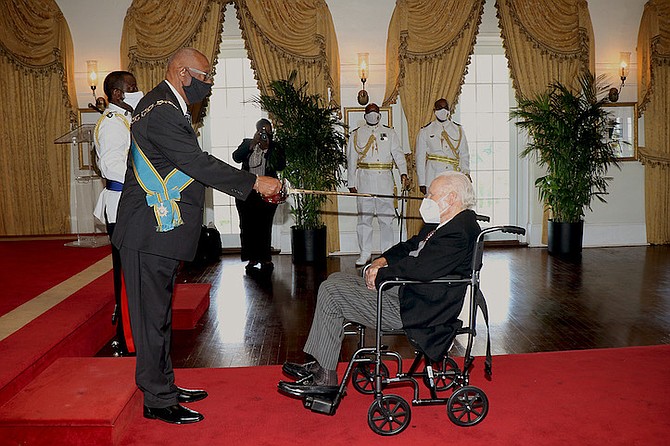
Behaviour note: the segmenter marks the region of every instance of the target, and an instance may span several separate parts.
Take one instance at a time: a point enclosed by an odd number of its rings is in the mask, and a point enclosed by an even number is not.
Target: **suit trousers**
[[[128,299],[131,324],[137,354],[136,363],[136,383],[144,395],[144,405],[153,408],[162,408],[177,404],[177,391],[174,381],[174,374],[170,356],[172,328],[172,297],[179,260],[150,254],[121,246],[120,252]]]
[[[393,199],[371,198],[359,198],[357,200],[357,209],[358,215],[357,232],[360,250],[361,254],[369,257],[372,252],[373,217],[376,215],[378,220],[380,231],[380,246],[381,252],[384,252],[394,245],[394,234],[392,224],[393,219],[395,215],[393,204]]]
[[[239,216],[240,226],[241,254],[241,260],[245,261],[260,262],[267,262],[271,261],[271,242],[273,221],[277,206],[277,204],[269,203],[263,200],[257,192],[252,191],[247,200],[235,200]]]
[[[376,327],[377,298],[377,291],[368,289],[365,284],[365,280],[361,276],[337,272],[330,275],[327,280],[323,282],[319,288],[313,322],[304,348],[304,352],[314,357],[323,368],[330,370],[336,369],[344,333],[343,326],[346,321],[355,322],[371,328]],[[402,323],[399,306],[398,287],[385,290],[382,301],[382,330],[394,330],[402,328]]]

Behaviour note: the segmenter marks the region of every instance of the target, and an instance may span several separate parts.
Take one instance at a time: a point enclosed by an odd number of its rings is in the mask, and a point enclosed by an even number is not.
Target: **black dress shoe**
[[[326,385],[314,385],[310,383],[290,382],[280,381],[278,385],[279,390],[285,393],[295,396],[302,397],[322,395],[327,396],[333,396],[339,391],[339,386],[335,385],[334,386]]]
[[[301,380],[310,376],[318,370],[319,366],[316,361],[312,361],[304,364],[290,363],[292,362],[285,362],[282,367],[283,373],[292,378],[297,380]]]
[[[204,390],[194,390],[177,387],[178,397],[178,403],[191,403],[199,401],[205,399],[209,394]]]
[[[265,274],[269,274],[273,271],[274,267],[273,263],[271,262],[263,262],[262,264],[261,262],[260,269],[261,273]]]
[[[204,420],[204,415],[180,405],[176,404],[165,408],[151,408],[144,405],[144,417],[150,419],[158,419],[165,422],[175,424],[187,424],[194,423]]]

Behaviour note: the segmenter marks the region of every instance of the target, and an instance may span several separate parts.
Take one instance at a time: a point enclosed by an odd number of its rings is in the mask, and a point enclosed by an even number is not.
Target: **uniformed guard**
[[[405,157],[397,135],[393,128],[380,124],[381,115],[377,104],[371,103],[366,106],[364,117],[366,124],[350,132],[347,150],[348,164],[347,182],[349,190],[354,193],[393,194],[394,187],[393,168],[395,163],[400,174],[403,188],[407,188],[409,182]],[[380,243],[382,253],[395,244],[392,224],[395,213],[393,198],[379,198],[357,197],[358,222],[357,227],[360,256],[356,261],[357,266],[365,265],[370,259],[372,251],[372,217],[377,216],[380,229]]]
[[[445,171],[458,171],[470,176],[469,150],[466,137],[461,125],[452,121],[448,101],[442,98],[435,102],[434,109],[435,119],[421,129],[418,135],[416,145],[416,164],[418,185],[422,193],[426,194],[426,185],[431,183],[436,176]]]
[[[126,71],[115,71],[108,74],[104,81],[104,90],[109,103],[96,125],[94,133],[94,142],[98,167],[105,182],[105,187],[99,197],[94,210],[95,217],[106,224],[108,233],[111,238],[116,221],[117,210],[127,166],[127,160],[130,143],[130,123],[132,111],[144,94],[138,90],[136,81],[133,75]],[[112,246],[112,253],[114,277],[114,288],[116,304],[112,319],[117,327],[117,336],[114,344],[115,354],[122,356],[134,352],[126,302],[122,287],[120,256],[118,249]]]

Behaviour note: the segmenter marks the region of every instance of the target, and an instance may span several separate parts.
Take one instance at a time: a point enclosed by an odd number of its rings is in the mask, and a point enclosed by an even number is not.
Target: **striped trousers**
[[[377,290],[370,290],[366,287],[364,277],[340,272],[332,273],[319,287],[314,317],[308,338],[304,347],[304,352],[314,357],[322,367],[328,370],[335,370],[338,362],[342,342],[344,335],[343,324],[347,321],[355,322],[371,328],[376,328]],[[398,286],[385,291],[382,302],[382,330],[402,329],[402,324],[399,307]]]

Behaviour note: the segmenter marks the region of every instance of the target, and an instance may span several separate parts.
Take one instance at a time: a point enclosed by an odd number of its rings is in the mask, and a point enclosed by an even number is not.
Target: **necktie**
[[[185,115],[185,117],[190,125],[191,123],[192,125],[192,119],[190,111],[189,113],[188,111]]]

